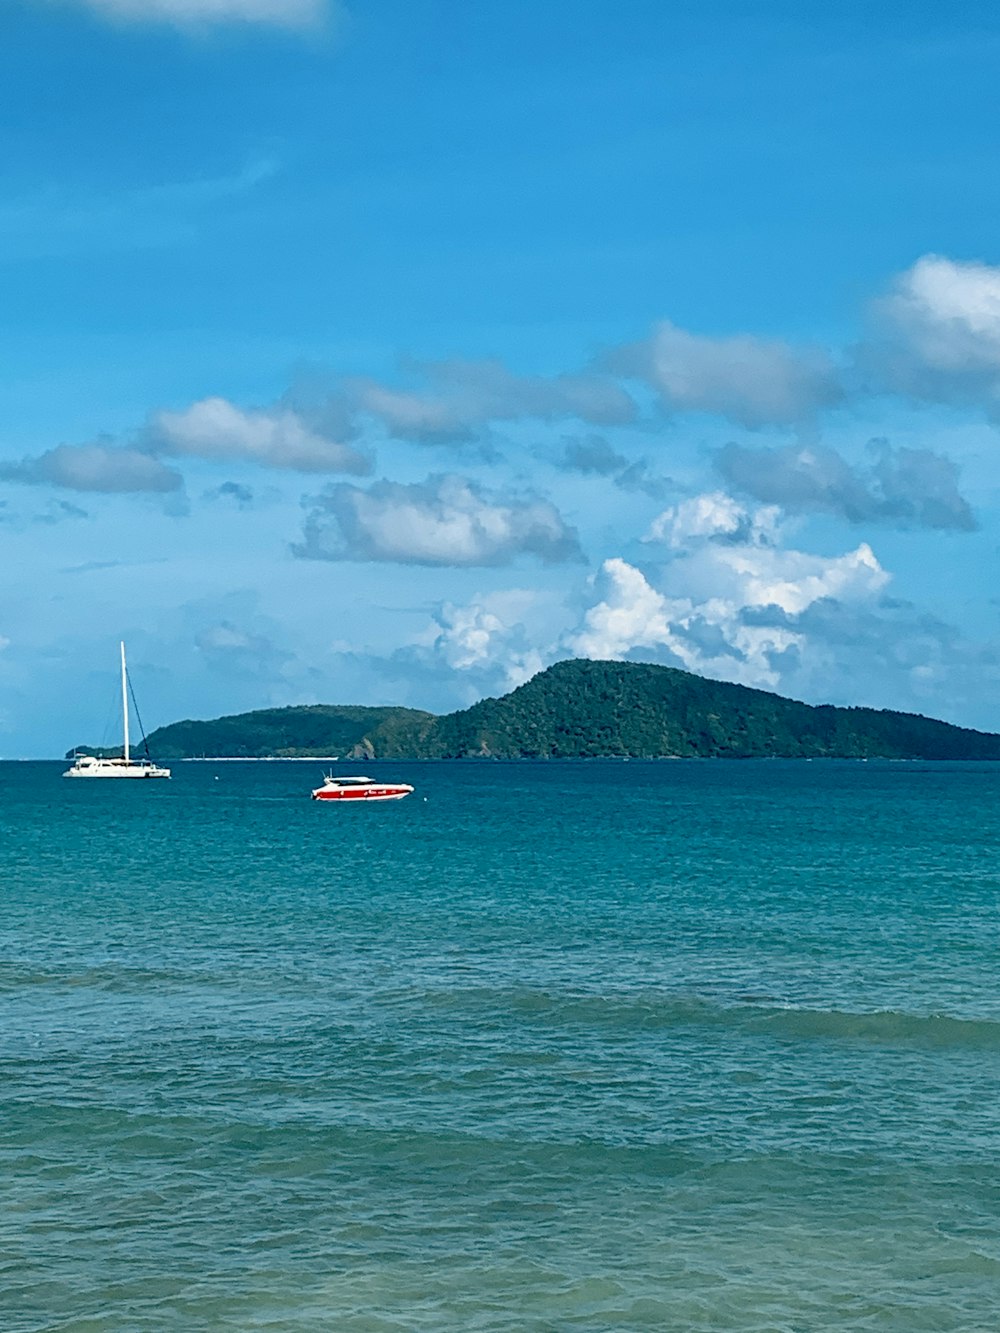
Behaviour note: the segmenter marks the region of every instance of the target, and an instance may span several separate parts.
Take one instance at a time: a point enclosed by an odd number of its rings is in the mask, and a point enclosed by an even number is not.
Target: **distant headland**
[[[754,688],[711,680],[674,668],[643,663],[569,660],[550,667],[504,697],[485,699],[467,709],[441,716],[409,708],[313,705],[266,709],[207,721],[185,720],[158,729],[149,736],[150,751],[161,761],[219,757],[234,758],[450,759],[461,758],[531,759],[636,758],[864,758],[1000,760],[1000,735],[975,731],[913,714],[857,707],[812,706]]]

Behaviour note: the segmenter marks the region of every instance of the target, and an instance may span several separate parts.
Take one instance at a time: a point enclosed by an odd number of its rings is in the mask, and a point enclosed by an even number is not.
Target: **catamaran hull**
[[[63,773],[63,777],[72,778],[101,779],[165,779],[170,777],[170,771],[166,769],[143,770],[122,767],[117,769],[103,769],[99,770],[95,768],[77,769],[72,768]]]

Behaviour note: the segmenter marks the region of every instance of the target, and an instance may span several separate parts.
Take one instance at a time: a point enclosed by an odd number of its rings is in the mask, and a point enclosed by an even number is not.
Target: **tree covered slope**
[[[967,730],[915,715],[870,709],[811,706],[756,689],[714,681],[672,668],[646,664],[578,660],[559,663],[503,698],[484,700],[466,710],[439,719],[423,735],[420,751],[428,756],[561,757],[785,757],[1000,758],[1000,736]]]
[[[433,715],[406,708],[314,705],[261,710],[207,721],[184,720],[159,729],[149,736],[150,752],[163,761],[197,757],[328,756],[372,752],[364,743],[369,736],[381,746],[391,746],[397,729],[405,726],[408,736],[419,737],[423,729],[435,720]]]
[[[709,680],[680,670],[651,664],[575,660],[558,663],[509,694],[442,717],[412,709],[314,705],[265,710],[208,721],[182,721],[160,729],[149,737],[151,751],[159,760],[221,756],[245,757],[335,755],[345,758],[462,758],[719,757],[1000,759],[1000,736],[957,727],[913,714],[868,709],[808,705],[755,689]]]

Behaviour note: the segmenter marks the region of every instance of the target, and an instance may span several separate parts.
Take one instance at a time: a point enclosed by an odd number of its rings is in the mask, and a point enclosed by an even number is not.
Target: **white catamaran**
[[[125,643],[121,642],[121,678],[123,721],[123,752],[121,757],[104,758],[83,754],[76,754],[72,767],[62,773],[65,778],[160,778],[165,779],[170,777],[170,769],[155,765],[149,757],[147,745],[145,757],[137,760],[131,757],[129,727],[129,697],[130,685],[126,664]],[[142,740],[145,746],[145,734]]]

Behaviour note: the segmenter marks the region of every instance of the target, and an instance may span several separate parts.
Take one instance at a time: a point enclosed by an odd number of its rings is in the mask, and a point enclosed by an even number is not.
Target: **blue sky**
[[[437,0],[0,0],[0,501],[0,548],[7,573],[0,610],[0,755],[46,755],[105,737],[119,636],[126,637],[147,725],[289,702],[400,702],[446,710],[509,687],[569,654],[659,661],[813,700],[906,708],[999,729],[1000,639],[995,584],[1000,511],[995,463],[1000,405],[1000,119],[996,114],[1000,21],[988,4],[651,3],[550,5]]]

